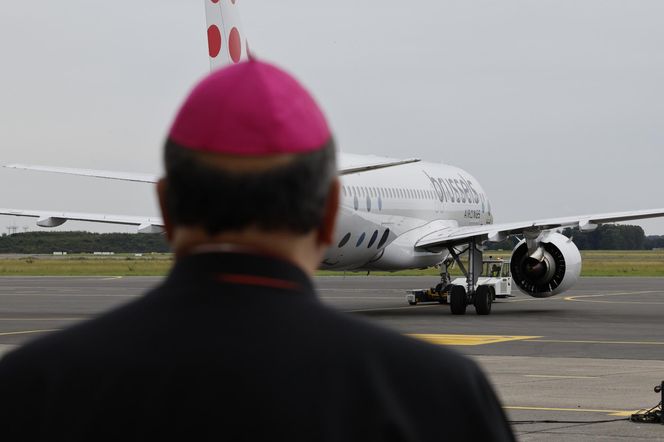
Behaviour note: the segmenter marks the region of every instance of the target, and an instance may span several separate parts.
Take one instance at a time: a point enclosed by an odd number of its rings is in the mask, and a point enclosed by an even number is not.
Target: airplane
[[[484,245],[489,242],[499,242],[513,236],[522,237],[512,252],[510,268],[514,283],[525,294],[538,298],[554,296],[571,288],[580,276],[582,264],[581,254],[573,241],[560,233],[562,228],[578,228],[582,231],[590,231],[602,224],[660,217],[664,217],[664,209],[642,210],[494,224],[491,202],[480,182],[468,172],[450,165],[422,161],[416,158],[399,159],[341,153],[339,157],[339,173],[342,186],[339,218],[334,243],[327,252],[320,269],[359,271],[421,269],[437,266],[441,268],[441,282],[436,290],[449,293],[449,302],[452,314],[463,315],[471,304],[479,315],[490,315],[494,295],[491,287],[478,284],[482,266]],[[236,3],[205,0],[209,54],[212,69],[249,59],[248,45],[243,33]],[[139,233],[158,233],[163,231],[163,221],[157,217],[149,217],[0,208],[0,214],[37,218],[37,225],[43,227],[58,227],[69,220],[135,226]],[[5,168],[47,172],[142,183],[156,183],[159,177],[146,174],[15,164],[4,164]],[[455,262],[467,277],[464,285],[451,285],[448,269]],[[462,254],[467,254],[467,267],[461,260]]]

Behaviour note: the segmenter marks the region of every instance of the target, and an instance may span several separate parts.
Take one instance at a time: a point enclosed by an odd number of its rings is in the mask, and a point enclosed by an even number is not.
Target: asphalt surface
[[[448,306],[435,304],[408,306],[405,300],[405,289],[426,287],[434,282],[428,277],[319,277],[316,282],[323,301],[332,307],[434,343],[448,345],[476,359],[491,378],[512,420],[523,421],[514,425],[520,440],[657,440],[664,439],[664,425],[631,423],[626,421],[596,422],[624,418],[635,410],[655,405],[660,398],[651,390],[664,379],[664,278],[586,278],[565,295],[546,299],[535,299],[519,294],[513,298],[496,301],[491,316],[477,316],[471,307],[465,316],[451,316]],[[0,277],[0,354],[39,336],[95,316],[133,299],[160,282],[160,278],[96,278]]]

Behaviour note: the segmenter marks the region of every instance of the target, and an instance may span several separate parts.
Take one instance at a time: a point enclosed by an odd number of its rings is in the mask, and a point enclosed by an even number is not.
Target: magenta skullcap
[[[169,134],[170,140],[183,147],[194,150],[213,153],[253,156],[276,154],[294,154],[311,152],[322,148],[331,139],[331,133],[323,113],[309,93],[291,76],[275,66],[253,60],[234,65],[215,71],[202,80],[193,90],[179,111]]]

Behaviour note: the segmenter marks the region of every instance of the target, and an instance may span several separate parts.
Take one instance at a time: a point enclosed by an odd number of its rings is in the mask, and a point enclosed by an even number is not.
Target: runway
[[[564,296],[538,300],[519,294],[514,298],[496,301],[491,316],[477,316],[471,306],[466,316],[451,316],[448,306],[435,304],[408,306],[405,301],[405,289],[426,287],[434,282],[428,277],[351,277],[318,277],[316,281],[323,302],[336,309],[363,317],[380,325],[438,344],[450,345],[459,351],[476,359],[492,379],[512,420],[596,421],[622,418],[637,409],[655,405],[660,399],[651,389],[664,379],[664,278],[586,278]],[[39,336],[95,316],[133,299],[160,282],[160,278],[49,278],[0,277],[0,353]],[[621,422],[588,424],[557,423],[533,423],[516,425],[520,440],[588,440],[592,438],[650,440],[664,438],[664,426]]]

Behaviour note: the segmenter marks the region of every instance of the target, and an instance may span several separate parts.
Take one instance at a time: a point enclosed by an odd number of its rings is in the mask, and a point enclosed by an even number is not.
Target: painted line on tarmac
[[[8,332],[0,333],[0,336],[10,336],[27,334],[44,333],[57,331],[60,329],[44,329],[42,330],[30,330],[26,331]]]
[[[618,345],[664,345],[664,342],[648,341],[611,341],[589,340],[568,340],[546,339],[541,339],[537,338],[535,339],[530,339],[523,341],[526,342],[553,343],[560,343],[583,344],[595,344]]]
[[[350,288],[319,288],[316,290],[318,293],[329,292],[333,292],[337,293],[342,292],[356,293],[369,292],[384,293],[389,292],[393,292],[396,294],[406,294],[406,289],[372,289],[366,288],[368,289],[358,288],[354,289]]]
[[[104,276],[100,275],[94,276],[95,275],[90,276],[70,275],[72,276],[64,275],[29,275],[25,276],[21,275],[17,275],[13,276],[0,276],[0,281],[5,280],[14,280],[14,281],[22,279],[26,280],[41,279],[65,279],[88,280],[93,281],[106,280],[123,279],[125,276]]]
[[[623,417],[627,417],[639,410],[618,410],[596,409],[572,408],[544,407],[518,406],[504,406],[503,409],[508,410],[535,411],[571,412],[592,413],[597,413],[606,414],[610,416]]]
[[[586,344],[623,345],[643,345],[664,346],[664,342],[650,341],[613,341],[591,340],[575,340],[553,339],[546,339],[541,336],[515,336],[493,335],[475,335],[453,334],[408,334],[406,335],[438,345],[446,345],[471,346],[493,344],[507,342],[540,343]],[[416,306],[404,307],[405,308],[416,308]],[[527,375],[534,377],[540,375]],[[385,309],[376,309],[380,311]]]
[[[617,304],[630,304],[649,305],[664,304],[664,302],[631,301],[614,301],[602,300],[588,299],[590,298],[594,298],[618,296],[629,296],[649,294],[663,294],[664,292],[660,291],[640,291],[636,292],[628,292],[610,293],[602,294],[582,295],[570,296],[563,298],[566,301],[594,303]]]
[[[0,321],[4,322],[9,321],[15,321],[19,322],[30,321],[45,321],[49,322],[60,321],[79,321],[89,319],[93,317],[84,317],[72,318],[68,317],[54,318],[50,318],[0,318]]]
[[[527,340],[539,337],[535,336],[513,336],[491,335],[472,335],[450,334],[409,334],[408,336],[428,342],[437,345],[462,346],[474,346],[492,344],[515,341]]]
[[[600,377],[594,376],[575,376],[555,375],[523,375],[524,377],[535,378],[556,379],[597,379]]]
[[[17,293],[13,294],[9,293],[0,293],[0,297],[80,297],[89,298],[93,297],[102,298],[118,298],[137,297],[142,295],[142,293],[138,294],[90,294],[68,293],[62,292],[64,293]]]
[[[378,300],[382,301],[387,300],[395,301],[402,300],[402,297],[393,296],[391,297],[382,297],[360,296],[320,296],[319,299],[328,299],[341,300],[345,299],[352,300]]]
[[[383,311],[400,310],[407,309],[411,310],[435,307],[440,307],[440,304],[430,304],[426,305],[418,305],[410,306],[396,307],[380,308],[362,309],[348,310],[344,310],[344,313],[351,313],[374,312]]]

